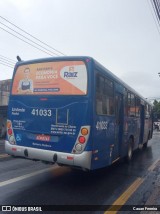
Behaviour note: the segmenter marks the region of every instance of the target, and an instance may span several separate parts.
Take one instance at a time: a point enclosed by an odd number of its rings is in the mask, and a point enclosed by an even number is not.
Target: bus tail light
[[[88,129],[86,128],[82,128],[81,130],[81,134],[85,136],[86,135],[88,134]]]
[[[83,152],[85,148],[88,141],[89,136],[90,132],[90,126],[82,126],[80,129],[79,133],[77,137],[77,139],[74,146],[72,150],[72,153],[77,154],[79,154]]]
[[[77,150],[78,151],[81,152],[82,150],[82,145],[79,143],[77,143],[75,147],[76,151],[75,149],[74,152],[75,154]]]
[[[86,140],[84,136],[80,136],[78,140],[80,142],[78,143],[84,144]]]

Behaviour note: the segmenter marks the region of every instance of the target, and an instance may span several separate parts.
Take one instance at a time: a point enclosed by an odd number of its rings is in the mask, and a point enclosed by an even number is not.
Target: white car
[[[160,122],[154,122],[154,125],[155,129],[160,130]]]

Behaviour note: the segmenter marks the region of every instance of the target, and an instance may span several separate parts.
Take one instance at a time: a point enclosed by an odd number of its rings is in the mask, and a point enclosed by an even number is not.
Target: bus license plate
[[[51,137],[48,135],[37,135],[36,138],[36,140],[43,141],[50,141]]]

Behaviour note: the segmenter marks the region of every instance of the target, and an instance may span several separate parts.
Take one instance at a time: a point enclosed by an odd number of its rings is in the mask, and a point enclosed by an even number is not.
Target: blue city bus
[[[134,90],[95,60],[90,57],[65,57],[59,57],[17,62],[14,70],[8,109],[7,134],[5,145],[6,154],[7,153],[13,156],[34,160],[40,160],[46,163],[55,163],[61,166],[68,166],[78,168],[84,170],[92,170],[108,166],[120,159],[126,156],[126,160],[130,161],[134,150],[141,147],[147,147],[148,140],[152,138],[153,127],[152,112],[152,108],[151,104]]]

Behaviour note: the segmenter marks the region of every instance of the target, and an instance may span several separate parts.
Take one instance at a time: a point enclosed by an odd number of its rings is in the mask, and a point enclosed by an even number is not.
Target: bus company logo
[[[70,66],[68,69],[68,71],[64,71],[64,78],[77,78],[78,76],[77,77],[78,72],[75,72],[75,70],[74,66]]]

